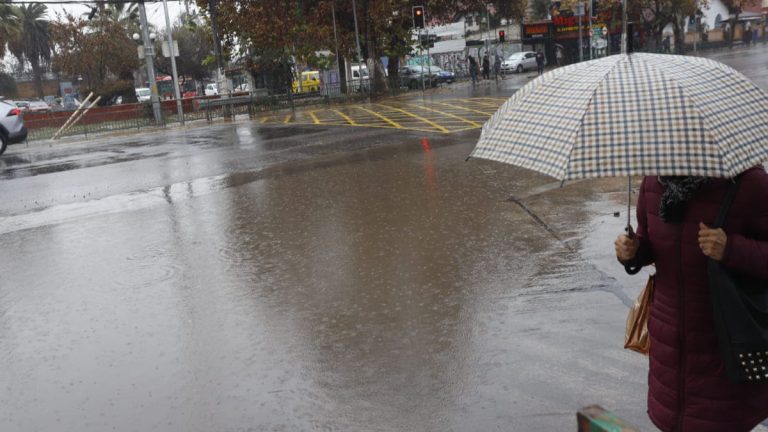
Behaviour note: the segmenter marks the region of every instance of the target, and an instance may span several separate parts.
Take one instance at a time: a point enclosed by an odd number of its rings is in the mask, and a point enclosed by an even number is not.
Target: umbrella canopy
[[[581,178],[645,175],[732,177],[749,168],[768,160],[768,95],[739,72],[718,62],[698,57],[636,53],[612,56],[559,68],[540,76],[515,93],[484,125],[479,141],[470,156],[512,164],[537,171],[562,180]]]

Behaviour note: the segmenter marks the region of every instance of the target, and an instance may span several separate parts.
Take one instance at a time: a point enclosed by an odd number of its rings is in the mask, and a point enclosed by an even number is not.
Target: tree
[[[51,60],[51,48],[50,23],[47,18],[47,5],[36,3],[18,6],[18,15],[20,20],[21,32],[9,42],[9,49],[22,65],[26,62],[30,64],[33,74],[36,92],[39,98],[43,98],[42,77],[44,66]]]
[[[535,20],[542,20],[546,19],[549,13],[549,8],[551,4],[551,0],[532,0],[531,7],[532,5],[532,14],[531,18]]]
[[[21,24],[18,13],[18,9],[12,5],[4,4],[0,4],[0,58],[5,56],[7,44],[11,41],[18,37],[21,32]]]
[[[72,77],[82,77],[85,90],[89,90],[103,96],[105,102],[114,94],[124,95],[124,100],[131,100],[133,92],[133,72],[138,66],[135,43],[129,38],[126,28],[118,22],[103,16],[95,23],[67,14],[62,21],[52,23],[52,36],[55,46],[53,61],[54,70]]]
[[[17,86],[15,81],[12,76],[4,72],[0,72],[0,94],[6,97],[15,98],[17,95]]]
[[[179,54],[176,60],[180,81],[185,77],[190,77],[199,83],[210,77],[213,69],[210,64],[203,64],[213,50],[212,34],[209,26],[197,24],[196,20],[187,20],[182,14],[182,22],[187,22],[182,26],[175,26],[172,31],[173,39],[178,44]],[[166,74],[171,74],[170,58],[159,56],[156,61],[157,69]],[[158,48],[156,52],[160,52],[158,40]]]
[[[139,33],[140,27],[140,17],[138,2],[133,2],[127,3],[110,3],[106,8],[104,12],[108,16],[110,20],[126,29],[127,34]]]

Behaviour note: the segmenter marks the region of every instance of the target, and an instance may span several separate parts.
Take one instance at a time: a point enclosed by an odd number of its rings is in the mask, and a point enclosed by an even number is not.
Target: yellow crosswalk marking
[[[402,129],[404,127],[403,126],[389,118],[382,115],[381,114],[371,110],[364,108],[360,106],[355,107],[365,112],[369,113],[378,117],[394,127],[398,129]]]
[[[288,114],[285,118],[283,122],[284,124],[288,124],[291,119],[292,115],[293,116],[292,112],[291,114]]]
[[[320,124],[320,121],[316,115],[315,116],[315,111],[310,111],[309,114],[312,119],[314,124]]]
[[[350,125],[357,126],[358,124],[351,118],[346,114],[338,110],[332,110],[347,121]]]
[[[448,117],[453,118],[472,125],[476,127],[481,127],[482,125],[480,123],[470,120],[461,117],[453,114],[442,111],[437,110],[424,106],[413,104],[405,104],[411,106],[418,107],[422,109],[440,114]]]
[[[445,103],[437,102],[432,101],[434,102],[431,103],[445,106],[463,110],[480,114],[487,116],[490,116],[494,114],[490,112],[476,110],[462,106],[458,105],[453,105]]]
[[[451,132],[446,128],[430,120],[418,115],[414,114],[402,109],[383,104],[377,104],[378,105],[390,109],[401,112],[405,114],[410,117],[412,117],[431,126],[440,131],[446,133]]]

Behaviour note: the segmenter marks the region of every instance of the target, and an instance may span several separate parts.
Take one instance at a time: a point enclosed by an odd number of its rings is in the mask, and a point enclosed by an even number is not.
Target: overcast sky
[[[84,0],[82,5],[72,4],[48,4],[49,14],[49,19],[55,20],[57,11],[62,14],[67,12],[77,16],[87,12],[91,9],[86,5],[88,0]],[[145,2],[148,20],[158,28],[164,30],[166,25],[165,20],[163,5],[161,1],[155,2],[148,0]],[[172,26],[180,13],[184,8],[183,3],[178,0],[168,0],[168,8]],[[25,0],[23,1],[14,1],[14,4],[19,3],[29,3],[43,1],[45,0]]]

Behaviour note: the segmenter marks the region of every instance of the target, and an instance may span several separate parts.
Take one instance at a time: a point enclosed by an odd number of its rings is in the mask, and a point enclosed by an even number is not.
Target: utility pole
[[[217,0],[208,0],[209,11],[210,15],[214,44],[214,54],[216,58],[217,68],[217,90],[219,94],[224,94],[226,85],[222,85],[225,81],[224,76],[221,44],[216,16],[216,6]]]
[[[592,22],[593,8],[594,2],[593,0],[589,0],[589,32],[588,30],[589,39],[588,43],[589,47],[589,60],[593,60],[593,36],[594,32]]]
[[[360,44],[359,37],[358,24],[356,10],[356,0],[352,0],[354,24],[356,43],[356,47],[358,59],[358,72],[360,84],[360,90],[362,93],[363,79],[363,71],[361,65],[362,57]]]
[[[338,73],[340,77],[340,67],[339,54],[338,45],[337,32],[335,16],[335,1],[333,1],[331,7],[332,5],[332,16],[334,35],[335,48],[336,60],[337,73]]]
[[[150,95],[154,118],[156,123],[162,123],[162,116],[160,106],[153,60],[154,54],[154,47],[149,35],[149,29],[144,2],[144,0],[139,0],[140,21],[144,48],[144,54],[146,62],[147,71],[151,96]]]
[[[167,36],[167,40],[169,47],[172,70],[172,75],[176,101],[178,117],[183,126],[184,122],[184,116],[180,91],[179,86],[176,62],[175,58],[177,53],[174,47],[174,43],[172,35],[172,30],[168,11],[167,0],[163,0],[166,24]]]
[[[583,50],[582,29],[582,17],[584,13],[585,8],[584,7],[584,3],[580,2],[577,5],[578,21],[579,43],[579,61],[583,63]]]
[[[627,10],[627,0],[622,0],[622,23],[621,46],[621,54],[627,54],[627,15],[628,17]]]
[[[490,22],[489,9],[487,4],[485,6],[486,12],[487,30],[486,49],[485,56],[486,54],[489,58],[489,63],[491,58],[489,54],[490,46],[491,31],[490,27],[491,23]]]

